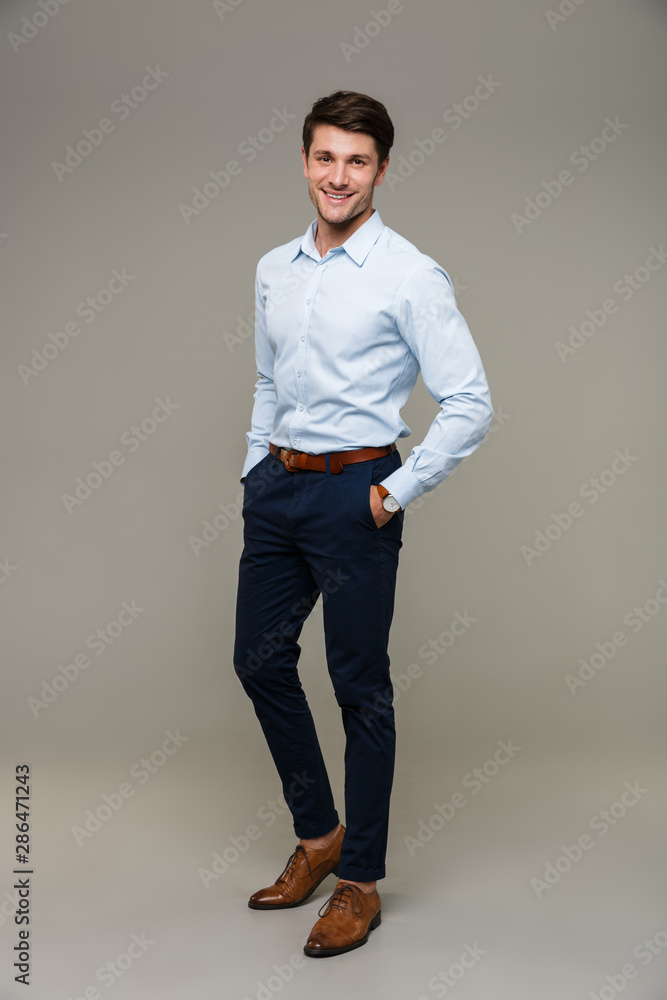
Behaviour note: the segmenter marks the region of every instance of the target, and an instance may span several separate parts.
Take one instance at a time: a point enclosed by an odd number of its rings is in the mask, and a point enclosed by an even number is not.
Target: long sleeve
[[[254,402],[251,418],[251,430],[245,434],[248,451],[239,482],[243,483],[246,475],[268,452],[268,444],[272,430],[277,401],[274,384],[274,355],[267,336],[265,299],[263,294],[258,265],[255,280],[255,355],[257,378],[255,385]]]
[[[424,384],[440,409],[422,442],[414,446],[402,466],[385,479],[382,483],[404,508],[413,500],[438,486],[483,440],[493,419],[493,410],[488,385],[480,356],[464,318],[458,309],[451,281],[443,268],[432,261],[419,267],[407,280],[398,304],[395,317],[398,330],[419,363]]]

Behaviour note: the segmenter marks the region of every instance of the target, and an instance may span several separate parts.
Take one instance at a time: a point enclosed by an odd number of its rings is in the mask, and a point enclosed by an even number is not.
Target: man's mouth
[[[351,193],[346,194],[331,192],[324,190],[323,192],[329,201],[333,204],[337,203],[341,203],[348,199],[352,196]]]

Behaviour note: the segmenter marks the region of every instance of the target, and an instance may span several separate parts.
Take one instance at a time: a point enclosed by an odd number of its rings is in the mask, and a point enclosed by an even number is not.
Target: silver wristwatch
[[[402,509],[397,500],[393,497],[385,487],[380,484],[376,487],[381,498],[384,509],[390,512],[395,512]]]

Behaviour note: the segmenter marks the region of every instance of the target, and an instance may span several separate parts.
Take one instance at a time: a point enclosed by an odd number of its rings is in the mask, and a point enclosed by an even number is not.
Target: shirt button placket
[[[303,415],[305,411],[305,390],[304,386],[305,378],[306,336],[302,333],[299,337],[295,358],[296,394],[296,411]],[[305,301],[306,308],[303,328],[306,332],[310,329],[311,309],[319,282],[320,272],[318,267],[314,275],[313,290],[309,292],[309,296]],[[293,442],[295,447],[301,441],[301,424],[304,416],[295,418],[294,427]]]

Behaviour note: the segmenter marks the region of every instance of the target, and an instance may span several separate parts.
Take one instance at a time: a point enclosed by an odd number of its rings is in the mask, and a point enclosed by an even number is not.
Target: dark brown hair
[[[303,145],[308,158],[315,126],[321,124],[335,126],[348,131],[365,133],[373,137],[378,155],[378,166],[383,163],[388,155],[394,140],[394,126],[384,105],[367,95],[352,91],[339,90],[317,100],[304,121],[302,135]]]

